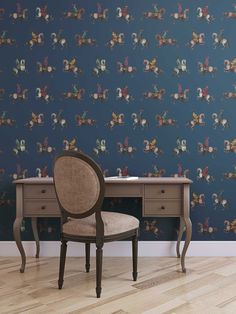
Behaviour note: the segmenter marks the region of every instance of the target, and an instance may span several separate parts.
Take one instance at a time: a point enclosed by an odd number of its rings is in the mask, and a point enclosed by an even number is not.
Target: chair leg
[[[63,284],[64,280],[64,272],[66,256],[67,246],[67,241],[63,240],[61,242],[60,260],[59,274],[58,287],[60,289],[62,289]]]
[[[137,279],[138,274],[137,270],[138,254],[138,238],[136,234],[132,239],[132,251],[133,267],[133,271],[132,276],[133,274],[133,280],[136,281]]]
[[[96,290],[97,298],[100,298],[101,294],[102,286],[101,288],[102,271],[102,267],[103,251],[102,247],[98,246],[97,245],[96,254]]]
[[[88,273],[90,269],[90,243],[85,243],[85,248],[86,260],[85,269],[86,267],[86,272]]]

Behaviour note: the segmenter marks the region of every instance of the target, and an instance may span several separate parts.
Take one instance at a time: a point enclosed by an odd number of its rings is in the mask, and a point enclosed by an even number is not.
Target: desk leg
[[[17,217],[14,222],[13,229],[13,233],[16,244],[20,252],[21,256],[22,263],[21,265],[20,272],[23,273],[25,269],[26,259],[26,257],[24,249],[22,245],[21,238],[21,226],[23,218],[24,217]]]
[[[176,248],[177,257],[180,258],[181,254],[180,253],[180,244],[183,234],[185,227],[184,220],[183,222],[183,217],[180,217],[179,231],[178,236]]]
[[[35,257],[38,258],[39,258],[40,246],[39,238],[38,234],[37,223],[37,217],[32,217],[31,220],[31,224],[34,237],[36,244],[36,253]]]
[[[185,242],[182,253],[181,257],[181,261],[182,271],[185,272],[186,272],[185,263],[185,257],[188,247],[189,246],[192,234],[192,225],[191,221],[189,217],[183,217],[183,219],[186,229],[186,235]]]

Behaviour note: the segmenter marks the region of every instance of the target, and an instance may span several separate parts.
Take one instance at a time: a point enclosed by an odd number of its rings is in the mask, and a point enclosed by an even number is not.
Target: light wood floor
[[[58,266],[58,258],[41,258],[37,260],[33,258],[28,258],[25,274],[19,273],[19,258],[6,258],[0,257],[0,314],[31,313],[70,313],[111,314],[140,313],[157,314],[164,313],[168,314],[189,313],[199,314],[236,313],[236,258],[186,258],[187,274],[180,273],[179,261],[175,258],[139,258],[139,279],[135,284],[131,279],[131,258],[104,258],[102,299],[95,299],[95,269],[94,258],[91,262],[91,271],[88,275],[84,270],[84,258],[67,258],[64,286],[62,290],[57,290]]]

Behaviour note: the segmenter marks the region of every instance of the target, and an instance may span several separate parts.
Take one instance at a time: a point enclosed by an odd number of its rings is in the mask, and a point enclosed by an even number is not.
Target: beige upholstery
[[[64,156],[57,160],[55,164],[54,173],[54,180],[57,194],[61,204],[63,208],[70,213],[75,214],[80,214],[85,212],[91,209],[96,203],[99,197],[100,191],[100,184],[96,173],[92,167],[86,162],[81,159],[75,157],[69,156]]]
[[[113,235],[139,228],[139,220],[132,216],[124,214],[112,212],[101,212],[102,217],[104,224],[104,235],[107,236]],[[69,235],[90,236],[96,236],[96,227],[95,214],[90,216],[82,219],[71,219],[62,226],[62,232]]]

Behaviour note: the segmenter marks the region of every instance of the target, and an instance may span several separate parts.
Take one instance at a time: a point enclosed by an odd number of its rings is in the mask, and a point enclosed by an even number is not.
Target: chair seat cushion
[[[139,220],[133,216],[114,212],[101,212],[102,217],[104,224],[104,236],[114,235],[125,232],[135,229],[139,228]],[[65,234],[77,236],[96,236],[96,225],[95,214],[90,216],[82,219],[76,219],[70,218],[68,222],[64,223],[62,226],[62,232]]]

